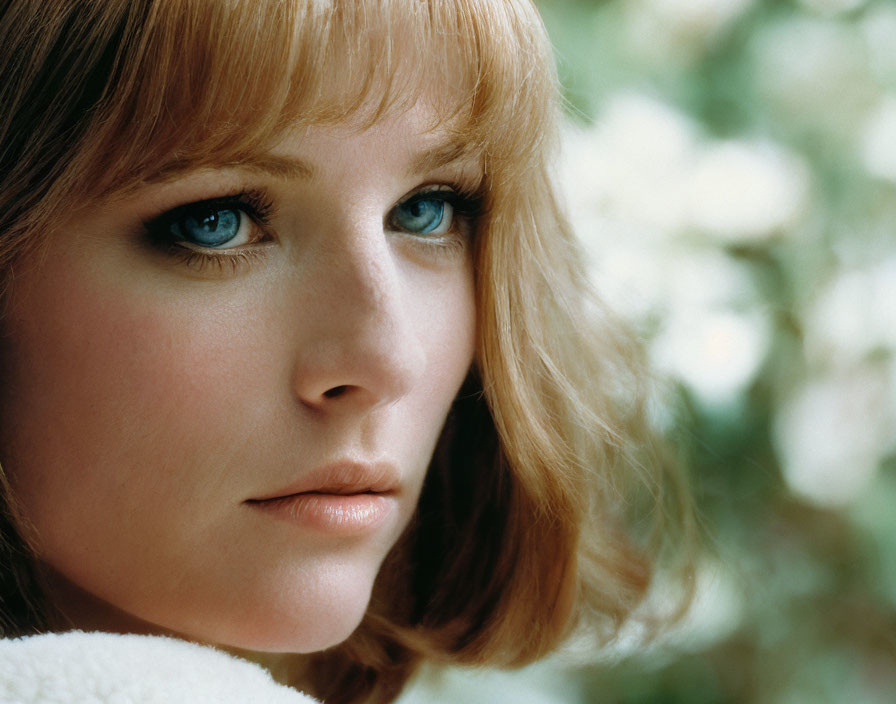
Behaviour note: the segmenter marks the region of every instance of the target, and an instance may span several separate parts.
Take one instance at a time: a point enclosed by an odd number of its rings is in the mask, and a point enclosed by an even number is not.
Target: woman
[[[4,471],[4,635],[75,629],[163,635],[254,653],[303,653],[275,660],[279,676],[331,702],[390,701],[422,660],[519,665],[549,652],[576,625],[596,625],[610,633],[638,604],[649,582],[652,557],[633,541],[626,515],[642,496],[658,495],[665,473],[649,452],[633,348],[590,300],[575,244],[558,209],[548,171],[556,130],[556,82],[547,38],[528,0],[259,2],[255,0],[90,0],[54,5],[12,0],[0,16],[0,237],[4,277],[0,458]]]

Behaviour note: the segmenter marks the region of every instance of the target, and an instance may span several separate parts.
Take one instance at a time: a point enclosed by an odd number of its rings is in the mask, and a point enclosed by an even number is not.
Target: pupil
[[[444,208],[444,203],[433,199],[420,199],[405,205],[406,221],[405,226],[408,230],[426,234],[440,225],[442,219]]]
[[[420,235],[431,234],[439,229],[450,225],[452,210],[445,200],[440,197],[420,197],[411,199],[399,205],[390,217],[391,223],[398,228],[406,232]]]
[[[202,226],[212,232],[216,231],[218,226],[219,220],[218,216],[216,212],[211,212],[206,215],[202,220]]]
[[[240,227],[240,216],[238,212],[232,209],[223,209],[217,208],[195,214],[184,219],[179,227],[185,240],[201,245],[214,247],[224,245],[238,235]]]

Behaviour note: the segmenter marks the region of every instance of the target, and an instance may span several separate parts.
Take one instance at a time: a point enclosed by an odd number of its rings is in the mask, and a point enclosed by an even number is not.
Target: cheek
[[[429,364],[427,375],[421,382],[424,386],[432,380],[431,374],[442,381],[445,387],[453,385],[455,393],[473,361],[477,336],[477,318],[472,263],[467,259],[464,267],[443,278],[434,279],[425,273],[410,271],[404,272],[408,285],[404,304],[414,321],[413,326],[417,344],[423,347]]]
[[[411,289],[406,301],[406,308],[413,317],[415,340],[423,349],[428,363],[417,390],[407,400],[409,408],[408,418],[409,424],[403,431],[396,427],[395,442],[416,442],[420,444],[418,451],[429,453],[422,461],[422,466],[428,465],[430,455],[458,390],[466,377],[473,362],[477,338],[475,295],[471,267],[468,263],[466,269],[437,283],[428,280]],[[409,275],[408,280],[413,282],[413,276]]]
[[[3,398],[2,449],[14,489],[41,535],[73,528],[60,516],[87,522],[92,518],[119,512],[124,517],[138,505],[155,502],[161,512],[173,503],[189,501],[209,478],[201,471],[183,473],[181,459],[206,455],[210,466],[216,458],[208,455],[208,438],[226,436],[236,422],[227,399],[240,370],[251,362],[252,351],[233,342],[242,338],[201,309],[179,306],[155,293],[97,282],[77,270],[41,271],[40,281],[54,280],[54,289],[31,284],[27,274],[18,282],[7,324],[3,364],[7,379]]]

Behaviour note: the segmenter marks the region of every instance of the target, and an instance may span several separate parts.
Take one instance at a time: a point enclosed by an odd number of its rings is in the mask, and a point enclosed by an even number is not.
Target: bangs
[[[288,0],[284,2],[173,0],[146,3],[140,11],[128,10],[121,19],[121,45],[79,160],[84,168],[77,182],[97,195],[122,192],[167,170],[238,162],[272,145],[288,129],[313,123],[350,124],[361,128],[428,100],[438,123],[446,124],[459,142],[480,155],[490,173],[512,163],[521,167],[538,152],[554,90],[552,61],[539,16],[527,0],[454,0],[445,3],[416,0]]]

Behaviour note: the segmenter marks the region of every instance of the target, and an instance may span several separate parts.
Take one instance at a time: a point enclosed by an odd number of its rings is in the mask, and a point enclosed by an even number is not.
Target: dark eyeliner
[[[248,190],[233,194],[190,202],[168,210],[144,222],[143,226],[147,235],[153,243],[159,246],[172,246],[183,240],[176,237],[171,231],[173,226],[181,222],[192,214],[214,210],[233,210],[243,213],[262,229],[266,229],[270,222],[274,204],[263,191]]]
[[[392,220],[391,213],[400,206],[408,206],[420,201],[438,199],[448,204],[451,208],[455,219],[459,218],[469,222],[475,221],[482,214],[483,198],[479,193],[467,193],[463,189],[447,184],[447,188],[434,187],[430,188],[424,188],[412,194],[395,205],[390,213],[390,224]],[[419,234],[420,237],[426,238],[426,234]]]

